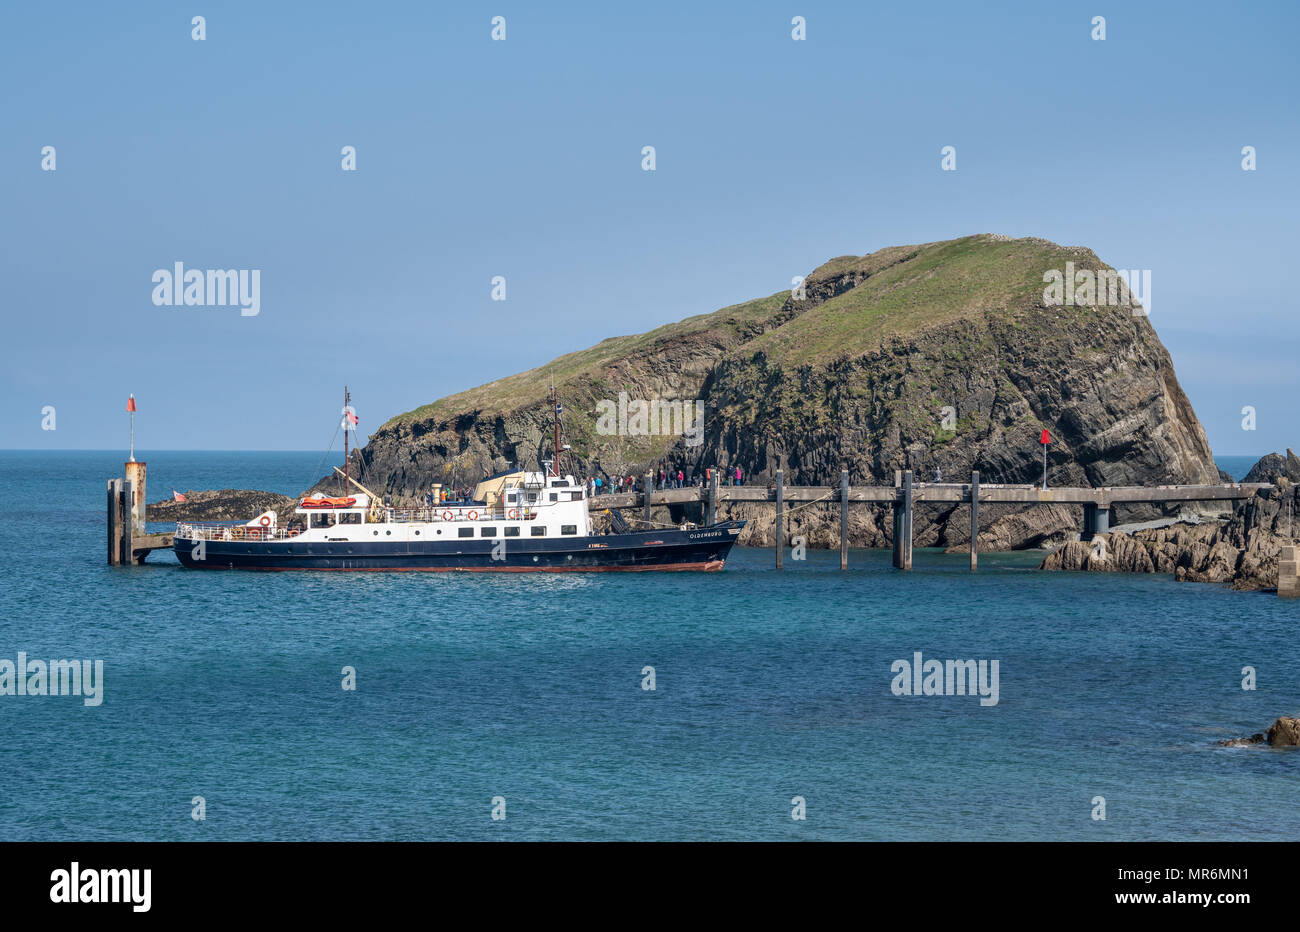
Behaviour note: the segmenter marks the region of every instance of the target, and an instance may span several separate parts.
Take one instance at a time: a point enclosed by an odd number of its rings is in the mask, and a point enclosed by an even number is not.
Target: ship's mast
[[[559,453],[560,444],[559,439],[560,428],[559,419],[560,410],[552,378],[550,393],[550,400],[552,409],[554,433],[553,440],[554,460],[552,468],[554,476],[558,478],[560,474]]]
[[[350,486],[349,467],[349,445],[348,438],[350,425],[347,420],[350,396],[347,386],[345,384],[345,392],[343,416],[344,418],[344,440],[345,452],[344,471],[343,469],[345,483],[343,492],[344,498],[348,496]]]

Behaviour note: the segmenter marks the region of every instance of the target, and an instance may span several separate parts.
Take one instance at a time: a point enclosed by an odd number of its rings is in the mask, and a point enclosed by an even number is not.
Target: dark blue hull
[[[440,541],[372,542],[227,541],[175,539],[174,552],[184,567],[207,569],[401,571],[561,572],[566,571],[720,571],[745,522],[735,521],[689,530],[669,530],[575,538],[507,539],[494,560],[494,541],[474,539]]]

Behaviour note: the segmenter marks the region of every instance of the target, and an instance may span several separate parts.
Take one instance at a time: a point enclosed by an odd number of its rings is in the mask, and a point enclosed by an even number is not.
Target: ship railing
[[[392,523],[476,521],[490,521],[513,520],[525,521],[536,520],[539,515],[537,508],[507,508],[458,504],[416,509],[386,509],[386,519]]]
[[[238,541],[289,540],[301,534],[301,529],[276,526],[267,527],[223,524],[178,522],[174,536],[192,540]]]

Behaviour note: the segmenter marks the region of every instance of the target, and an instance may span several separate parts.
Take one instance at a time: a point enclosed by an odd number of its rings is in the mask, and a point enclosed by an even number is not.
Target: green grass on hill
[[[886,248],[863,257],[841,256],[828,261],[809,275],[809,282],[841,281],[844,274],[857,273],[858,285],[729,349],[730,355],[747,357],[762,352],[774,366],[816,365],[873,351],[891,336],[917,333],[964,318],[975,319],[988,312],[1014,316],[1026,312],[1042,299],[1044,272],[1072,260],[1082,268],[1100,264],[1088,250],[1064,247],[1039,239],[1015,239],[983,234],[943,242]],[[576,381],[602,382],[610,366],[645,356],[675,342],[697,338],[725,347],[777,313],[791,294],[782,292],[666,325],[646,333],[609,338],[591,348],[564,355],[543,366],[452,395],[393,418],[385,426],[466,412],[503,413],[536,403],[546,395],[552,377],[562,398]]]

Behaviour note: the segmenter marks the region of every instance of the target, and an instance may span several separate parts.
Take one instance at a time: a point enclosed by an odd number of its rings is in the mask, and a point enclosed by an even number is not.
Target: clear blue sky
[[[124,448],[128,391],[138,396],[137,445],[142,449],[322,449],[334,430],[343,382],[351,384],[364,435],[391,415],[599,341],[774,292],[830,257],[987,231],[1089,246],[1113,266],[1153,270],[1152,318],[1218,454],[1256,454],[1300,445],[1300,329],[1296,315],[1299,3],[876,3],[596,4],[199,3],[9,3],[0,11],[0,268],[5,286],[3,387],[11,417],[3,445],[21,448]],[[180,259],[188,267],[261,269],[261,309],[155,307],[151,275]],[[957,147],[957,172],[939,171],[942,146]],[[507,41],[490,41],[491,17],[507,17]],[[357,172],[340,170],[342,146],[356,146]],[[507,277],[507,302],[489,299],[494,275]],[[657,171],[641,171],[643,145],[657,147]],[[1258,171],[1240,170],[1244,145],[1257,148]],[[1106,15],[1107,40],[1090,39],[1092,16]],[[41,171],[41,147],[56,147],[57,171]],[[206,16],[206,41],[192,41],[190,17]],[[791,41],[792,16],[806,17],[807,41]],[[1242,431],[1242,406],[1256,407],[1258,430]],[[57,430],[41,430],[43,406],[55,406]]]

